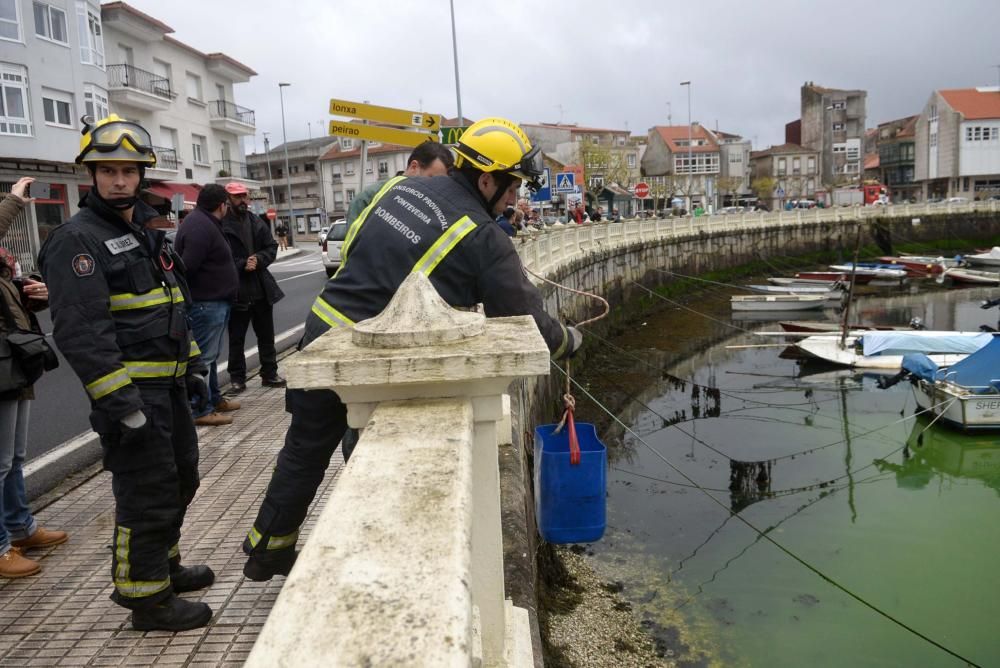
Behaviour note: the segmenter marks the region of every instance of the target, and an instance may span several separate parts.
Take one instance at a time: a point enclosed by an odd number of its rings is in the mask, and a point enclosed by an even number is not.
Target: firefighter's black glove
[[[194,407],[199,414],[209,407],[211,400],[210,392],[206,377],[196,373],[190,373],[185,378],[185,382],[188,396],[194,403]]]

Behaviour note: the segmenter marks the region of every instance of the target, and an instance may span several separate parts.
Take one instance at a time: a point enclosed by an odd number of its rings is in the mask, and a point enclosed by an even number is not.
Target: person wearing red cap
[[[249,210],[249,192],[243,183],[231,182],[225,186],[229,199],[229,209],[223,221],[223,231],[230,246],[239,278],[238,294],[232,308],[228,325],[229,345],[228,368],[232,391],[238,393],[246,388],[246,363],[244,347],[247,330],[252,323],[257,340],[261,367],[261,385],[268,387],[285,387],[285,380],[278,374],[277,359],[274,338],[273,305],[284,296],[276,281],[267,268],[277,257],[277,244],[267,224]]]

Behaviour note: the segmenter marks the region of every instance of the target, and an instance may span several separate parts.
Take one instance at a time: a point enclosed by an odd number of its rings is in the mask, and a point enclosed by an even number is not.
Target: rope
[[[936,641],[865,599],[806,561],[790,550],[779,543],[762,530],[730,508],[724,503],[645,442],[617,417],[606,408],[585,388],[575,381],[570,380],[572,384],[630,433],[637,437],[654,454],[690,484],[704,494],[714,503],[741,522],[763,539],[834,587],[884,618],[950,655],[977,668],[981,668],[978,664]]]

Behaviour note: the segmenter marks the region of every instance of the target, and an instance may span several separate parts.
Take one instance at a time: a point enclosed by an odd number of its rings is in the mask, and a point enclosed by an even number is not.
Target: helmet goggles
[[[114,121],[92,129],[89,148],[104,153],[112,152],[122,147],[123,143],[127,142],[129,148],[138,153],[146,155],[154,153],[151,137],[145,129],[137,124],[127,121]]]
[[[459,140],[458,151],[465,157],[486,167],[494,166],[495,169],[485,171],[495,171],[509,174],[523,180],[530,190],[535,191],[539,190],[541,186],[540,178],[544,173],[544,163],[540,147],[533,147],[513,165],[507,166],[501,164],[465,143]]]

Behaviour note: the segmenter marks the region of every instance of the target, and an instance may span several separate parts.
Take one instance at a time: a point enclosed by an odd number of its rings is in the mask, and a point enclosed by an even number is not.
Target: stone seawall
[[[788,262],[793,258],[827,257],[851,258],[857,243],[857,225],[854,221],[809,223],[693,233],[601,249],[568,260],[548,272],[547,279],[574,289],[596,293],[606,298],[613,308],[609,317],[587,328],[603,337],[617,326],[630,323],[651,307],[647,292],[635,284],[653,290],[670,282],[669,271],[692,276],[756,266],[763,269],[770,258]],[[504,558],[507,593],[516,605],[529,609],[534,620],[539,607],[539,548],[535,522],[532,471],[533,430],[536,425],[557,421],[561,412],[565,378],[554,368],[549,376],[515,383],[511,388],[514,441],[512,450],[501,454],[504,530]],[[919,255],[933,248],[950,257],[956,250],[1000,244],[1000,214],[985,212],[923,216],[916,218],[878,218],[865,221],[861,238],[863,249],[878,254],[875,235],[892,241],[895,250],[904,247]],[[540,283],[546,308],[566,322],[579,322],[600,312],[595,300]],[[577,369],[586,363],[586,347],[572,363]],[[514,243],[530,244],[538,241],[518,237]]]

